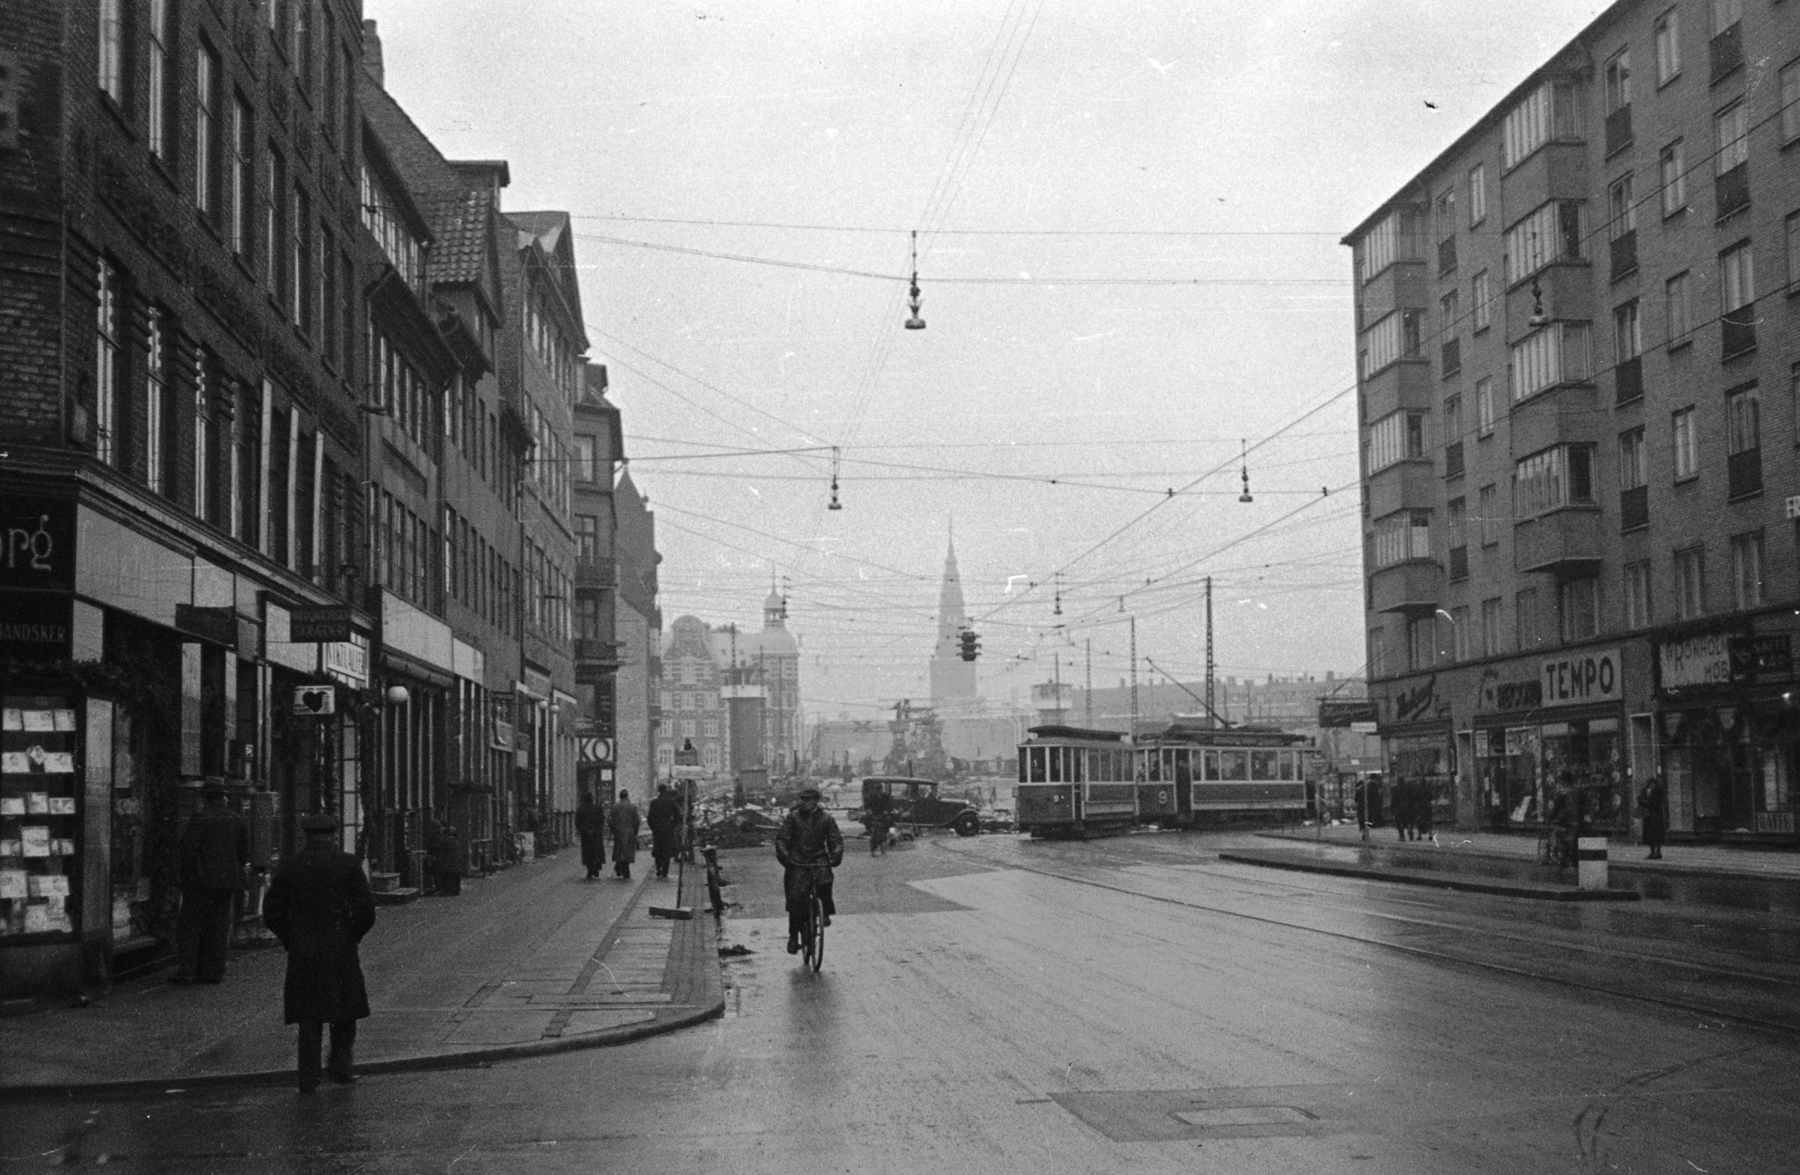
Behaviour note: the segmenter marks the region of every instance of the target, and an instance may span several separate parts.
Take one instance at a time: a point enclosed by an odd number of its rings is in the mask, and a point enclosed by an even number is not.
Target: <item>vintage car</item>
[[[867,825],[871,816],[885,814],[890,825],[905,830],[947,828],[962,836],[976,835],[982,830],[978,810],[966,800],[939,796],[938,781],[898,776],[871,776],[862,781],[863,805],[851,812],[851,817]]]

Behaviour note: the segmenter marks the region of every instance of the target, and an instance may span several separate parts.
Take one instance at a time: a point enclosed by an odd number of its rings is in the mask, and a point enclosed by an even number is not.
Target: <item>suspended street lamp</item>
[[[920,315],[921,301],[921,293],[918,282],[917,265],[917,230],[911,232],[912,244],[912,273],[909,291],[909,303],[911,314],[904,324],[906,330],[925,330],[926,324]]]

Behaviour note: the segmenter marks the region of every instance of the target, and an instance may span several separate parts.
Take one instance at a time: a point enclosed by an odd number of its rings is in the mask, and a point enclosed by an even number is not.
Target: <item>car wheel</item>
[[[977,835],[979,831],[979,819],[974,812],[965,811],[957,816],[952,823],[953,830],[957,835],[966,837]]]

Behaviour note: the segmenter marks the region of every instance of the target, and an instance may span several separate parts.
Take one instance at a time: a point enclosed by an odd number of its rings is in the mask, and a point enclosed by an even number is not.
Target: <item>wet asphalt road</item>
[[[280,1089],[4,1107],[3,1171],[92,1166],[134,1171],[384,1171],[1075,1172],[1771,1172],[1792,1170],[1790,1144],[1800,1131],[1800,920],[1785,911],[1661,901],[1577,907],[1220,864],[1219,837],[1164,835],[1065,845],[999,837],[929,840],[873,860],[853,841],[822,973],[810,974],[783,952],[778,875],[767,849],[724,853],[733,907],[724,927],[728,1006],[725,1020],[635,1044],[472,1070],[385,1076],[306,1100]]]

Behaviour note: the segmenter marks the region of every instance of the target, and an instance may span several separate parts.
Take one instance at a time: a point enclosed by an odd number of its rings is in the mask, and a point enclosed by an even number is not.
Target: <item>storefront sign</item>
[[[235,610],[230,607],[207,607],[176,604],[174,617],[175,627],[184,633],[237,650],[239,630]]]
[[[289,615],[289,641],[296,643],[327,643],[348,641],[351,636],[351,614],[348,605],[305,607],[293,609]]]
[[[1716,632],[1658,643],[1655,648],[1658,687],[1661,692],[1668,694],[1722,687],[1731,682],[1730,646],[1733,638],[1728,633]]]
[[[70,656],[70,637],[72,622],[72,598],[67,596],[0,592],[0,657],[27,662],[55,661]]]
[[[366,638],[354,636],[349,640],[324,645],[323,667],[326,673],[338,677],[359,688],[366,687],[368,680],[368,648]]]
[[[1376,710],[1374,702],[1366,699],[1344,700],[1321,699],[1318,704],[1319,708],[1318,724],[1324,728],[1344,728],[1359,722],[1375,722]]]
[[[1791,681],[1794,676],[1792,657],[1788,635],[1782,634],[1731,637],[1728,646],[1731,678],[1735,681],[1747,684]]]
[[[75,554],[75,503],[71,500],[9,496],[0,511],[0,587],[16,587],[69,589],[74,586]]]
[[[1436,703],[1436,676],[1432,675],[1411,688],[1399,691],[1392,698],[1394,724],[1400,724],[1424,720],[1430,717]]]
[[[1491,668],[1484,671],[1479,688],[1478,708],[1481,712],[1500,713],[1539,708],[1543,703],[1543,684],[1541,679],[1503,680],[1497,670]]]
[[[1540,674],[1542,705],[1547,708],[1619,701],[1622,691],[1620,655],[1616,648],[1578,653],[1543,661]]]

